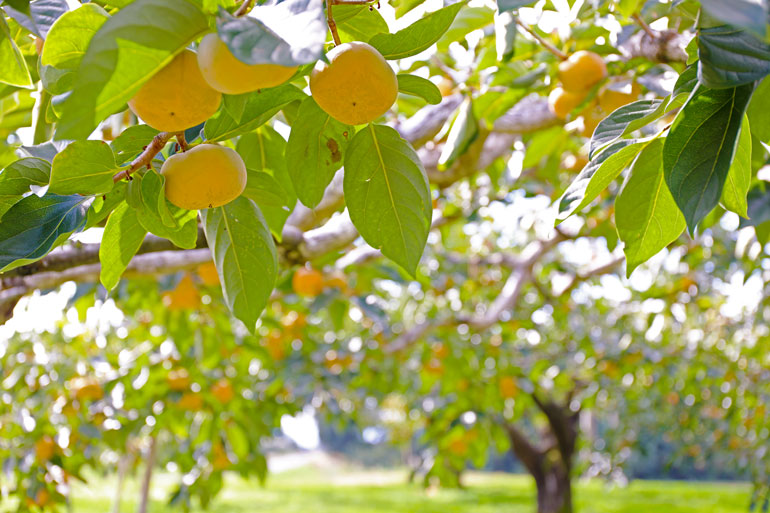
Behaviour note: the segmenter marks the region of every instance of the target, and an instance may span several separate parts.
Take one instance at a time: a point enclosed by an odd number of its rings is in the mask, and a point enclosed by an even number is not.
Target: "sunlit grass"
[[[534,509],[534,487],[527,476],[491,473],[470,473],[465,476],[466,490],[443,489],[427,493],[420,485],[406,485],[406,472],[398,470],[364,470],[342,469],[338,470],[305,468],[271,476],[264,488],[254,481],[246,481],[229,475],[223,491],[209,510],[216,513],[434,513],[531,513]],[[748,484],[638,481],[625,488],[611,487],[599,481],[577,483],[575,492],[577,513],[645,513],[658,511],[668,513],[742,513],[747,511],[750,489]],[[111,511],[115,483],[112,478],[84,487],[76,487],[74,495],[74,513],[103,513]],[[151,511],[157,513],[170,511],[165,501],[175,478],[160,474],[155,481]],[[122,512],[134,512],[138,487],[136,480],[130,480],[125,488]]]

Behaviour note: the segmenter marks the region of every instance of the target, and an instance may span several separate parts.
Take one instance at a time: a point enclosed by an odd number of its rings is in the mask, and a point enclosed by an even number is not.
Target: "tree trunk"
[[[502,423],[511,441],[511,450],[517,458],[527,469],[535,481],[537,492],[537,513],[573,513],[571,484],[572,468],[578,433],[579,412],[570,411],[567,404],[562,405],[552,401],[544,401],[533,394],[534,401],[548,419],[548,428],[542,433],[538,442],[534,442],[519,428],[509,423]]]
[[[537,491],[537,513],[572,513],[572,504],[571,481],[570,477],[561,464],[557,464],[547,470],[535,479]]]
[[[140,493],[140,499],[137,513],[147,513],[148,508],[152,474],[154,469],[156,453],[156,437],[152,436],[149,443],[148,454],[146,462],[145,472],[142,481]]]

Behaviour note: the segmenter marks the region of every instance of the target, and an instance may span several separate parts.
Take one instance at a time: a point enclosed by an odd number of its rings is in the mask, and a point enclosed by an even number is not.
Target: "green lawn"
[[[303,469],[273,475],[265,487],[231,477],[210,511],[218,513],[520,513],[534,512],[532,483],[527,477],[507,474],[469,473],[466,477],[467,490],[440,490],[427,493],[419,485],[405,485],[405,471]],[[751,486],[745,484],[636,481],[627,488],[610,487],[599,481],[577,483],[575,492],[577,513],[647,513],[651,512],[676,513],[746,513]],[[108,480],[88,487],[78,487],[74,494],[74,513],[105,513],[111,510],[114,481]],[[157,513],[169,511],[164,502],[165,492],[173,481],[172,477],[160,474],[155,481],[151,511]],[[123,512],[134,513],[137,484],[132,481],[127,484],[124,494]]]

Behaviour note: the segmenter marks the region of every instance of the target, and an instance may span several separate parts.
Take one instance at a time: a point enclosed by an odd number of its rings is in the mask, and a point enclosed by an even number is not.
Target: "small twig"
[[[240,7],[235,11],[234,16],[238,17],[246,15],[251,10],[255,0],[244,0]]]
[[[645,21],[641,17],[639,14],[636,13],[632,15],[632,19],[638,23],[647,35],[654,39],[658,36]]]
[[[532,29],[521,21],[517,16],[515,19],[517,24],[523,29],[532,37],[543,47],[554,55],[561,60],[568,60],[568,55],[563,52],[547,41],[539,35]]]
[[[337,26],[332,13],[332,5],[335,3],[334,0],[326,0],[327,10],[327,24],[329,28],[333,38],[335,47],[341,43],[341,41],[337,30]]]
[[[155,156],[164,148],[166,144],[175,134],[168,132],[161,132],[154,137],[152,141],[136,159],[131,162],[130,167],[114,175],[113,180],[115,184],[125,178],[129,178],[133,172],[145,166],[151,166],[151,163]],[[181,133],[182,140],[184,140],[184,134]]]

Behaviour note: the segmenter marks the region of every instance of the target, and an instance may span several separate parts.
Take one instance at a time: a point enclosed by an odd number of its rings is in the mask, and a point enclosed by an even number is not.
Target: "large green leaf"
[[[439,88],[429,80],[416,75],[406,74],[397,74],[399,92],[423,98],[429,103],[436,105],[440,103],[442,98]]]
[[[464,0],[438,10],[428,15],[394,34],[377,34],[368,41],[376,49],[387,59],[400,59],[418,54],[427,49],[439,40],[451,26],[457,14],[466,3]]]
[[[28,10],[19,10],[12,8],[5,7],[6,12],[22,26],[37,36],[43,38],[47,38],[50,28],[60,16],[64,15],[69,9],[68,4],[66,0],[38,0],[28,3]]]
[[[437,42],[439,51],[444,52],[448,51],[449,45],[454,42],[462,41],[472,31],[486,27],[494,22],[494,17],[495,11],[487,7],[469,7],[461,10],[454,20],[449,28]]]
[[[705,86],[711,88],[729,88],[751,83],[762,78],[770,73],[770,48],[768,44],[747,32],[728,26],[722,26],[700,29],[698,39],[698,52],[700,58],[698,72],[699,81]]]
[[[118,283],[122,274],[141,245],[147,233],[146,229],[139,223],[135,211],[127,203],[123,202],[110,215],[106,224],[99,250],[99,258],[101,263],[100,280],[103,286],[109,290],[113,289]]]
[[[1,272],[33,262],[45,256],[50,250],[64,241],[73,233],[81,230],[85,224],[87,209],[92,198],[78,195],[64,196],[49,194],[42,197],[32,194],[19,201],[6,212],[0,224],[0,272]]]
[[[664,115],[660,106],[664,103],[662,100],[655,99],[651,100],[640,100],[624,106],[613,112],[598,124],[591,139],[590,146],[589,157],[593,157],[599,151],[629,132],[629,127],[635,128],[639,128],[638,122],[642,120],[650,122],[655,114]]]
[[[744,117],[734,158],[722,191],[721,202],[724,207],[744,218],[748,217],[747,208],[747,195],[752,181],[752,145],[751,130],[748,118]]]
[[[754,0],[700,0],[701,5],[707,13],[723,22],[736,27],[747,29],[762,37],[766,35],[766,25],[768,21],[768,5],[766,0],[761,0],[758,2]]]
[[[321,200],[325,190],[337,170],[342,167],[345,150],[354,132],[353,127],[335,120],[319,107],[313,98],[306,98],[299,108],[298,116],[293,125],[286,149],[286,160],[290,177],[300,202],[313,209]]]
[[[626,272],[629,277],[637,266],[646,261],[679,237],[686,228],[685,221],[665,183],[662,165],[663,140],[658,139],[651,142],[636,158],[629,177],[615,203],[615,222],[620,239],[624,242],[624,250],[627,262]]]
[[[0,83],[23,87],[30,87],[32,84],[31,76],[27,65],[18,47],[12,37],[7,23],[4,17],[0,15]]]
[[[79,66],[72,94],[64,103],[61,119],[57,128],[57,139],[85,139],[103,119],[123,108],[126,102],[138,91],[142,84],[171,62],[175,55],[181,51],[208,28],[208,20],[198,7],[185,0],[136,0],[107,20],[93,37],[86,53]]]
[[[184,249],[190,249],[196,246],[198,233],[197,226],[197,212],[179,208],[169,203],[165,197],[165,184],[162,176],[154,171],[148,171],[141,180],[141,202],[135,198],[129,202],[135,207],[138,222],[148,231],[153,234],[170,240],[176,245]]]
[[[287,66],[296,66],[314,62],[321,56],[327,31],[322,0],[281,0],[255,6],[248,17],[234,17],[222,9],[217,19],[217,32],[222,40],[239,60],[249,64],[262,64],[269,63]]]
[[[586,206],[592,201],[629,166],[638,153],[643,149],[646,143],[632,140],[620,140],[611,144],[602,152],[587,164],[563,194],[559,201],[559,220],[565,219]]]
[[[212,142],[226,140],[253,130],[266,122],[286,104],[299,99],[303,99],[307,96],[298,87],[289,84],[284,85],[253,92],[248,95],[240,119],[236,119],[225,109],[221,109],[211,118],[207,121],[204,127],[204,132],[206,139]]]
[[[520,9],[518,8],[534,5],[536,2],[536,0],[497,0],[498,12],[505,12]]]
[[[241,197],[224,206],[201,211],[206,236],[220,279],[227,304],[235,316],[242,321],[252,333],[256,328],[256,323],[265,307],[275,284],[278,266],[276,249],[271,234],[259,209],[252,201],[244,197]]]
[[[53,74],[44,70],[42,76],[47,89],[55,94],[60,94],[70,89],[74,84],[76,72],[93,36],[106,21],[109,16],[104,9],[95,4],[86,4],[75,10],[65,13],[53,24],[46,39],[41,58],[40,63],[43,68],[50,66],[60,71]]]
[[[349,17],[343,21],[337,23],[339,35],[342,40],[370,42],[371,38],[379,34],[386,34],[390,32],[387,23],[378,10],[375,9],[371,10],[364,6],[364,9],[359,10],[355,16]],[[336,20],[337,14],[340,9],[348,6],[334,6],[333,11]],[[363,7],[361,6],[350,6],[353,7]]]
[[[685,216],[689,230],[692,234],[698,224],[718,203],[721,196],[724,183],[733,160],[743,117],[753,90],[753,84],[727,89],[710,89],[698,86],[675,120],[667,137],[664,149],[664,170],[667,184],[678,206]]]
[[[136,125],[127,128],[116,138],[111,142],[111,146],[115,155],[117,163],[121,165],[130,161],[143,151],[144,148],[152,142],[152,140],[159,132],[155,129],[147,125]]]
[[[26,194],[30,192],[31,186],[44,186],[49,182],[51,166],[47,161],[36,158],[25,158],[13,162],[0,172],[0,218],[16,203]]]
[[[76,141],[72,143],[54,157],[52,164],[50,185],[49,189],[51,193],[63,195],[72,194],[100,194],[108,192],[113,186],[113,177],[118,169],[113,152],[109,145],[101,141]]]
[[[767,122],[767,113],[770,112],[770,78],[765,78],[757,86],[747,109],[747,113],[751,127],[752,133],[761,141],[765,143],[770,143],[770,123]]]
[[[283,226],[298,200],[294,191],[285,156],[287,143],[276,130],[268,126],[262,126],[257,131],[246,134],[239,138],[236,149],[243,159],[248,171],[247,186],[242,194],[257,204],[273,234],[277,239],[281,240]]]
[[[413,275],[424,249],[430,227],[432,207],[428,179],[421,162],[413,148],[392,128],[380,125],[370,125],[356,134],[348,147],[345,157],[344,192],[351,219],[365,241]]]

